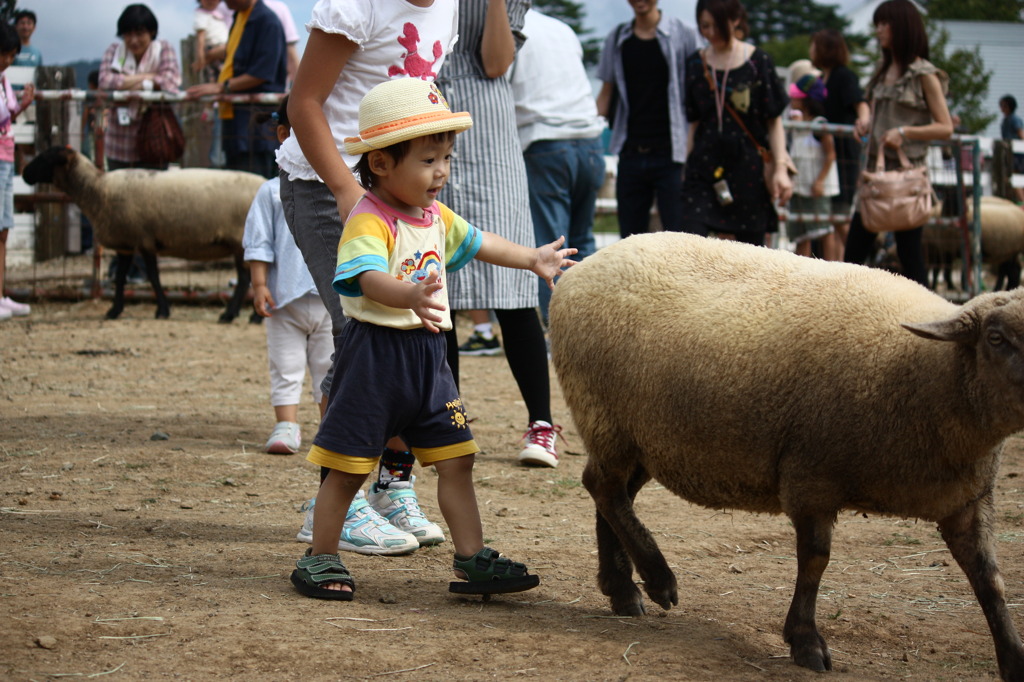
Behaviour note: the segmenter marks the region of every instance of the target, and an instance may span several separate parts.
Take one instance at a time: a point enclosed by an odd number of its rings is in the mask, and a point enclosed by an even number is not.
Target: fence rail
[[[283,93],[242,94],[218,94],[189,100],[183,93],[84,90],[41,86],[36,93],[36,113],[15,126],[16,142],[24,148],[26,157],[52,142],[83,148],[102,138],[103,113],[116,105],[134,101],[171,102],[182,121],[189,144],[181,166],[209,166],[209,151],[212,138],[212,104],[223,101],[265,105],[268,109],[282,101]],[[1014,187],[1024,187],[1024,174],[1012,174],[1012,162],[1001,170],[994,161],[1002,154],[1024,153],[1024,140],[1008,144],[973,135],[954,135],[951,141],[933,144],[927,159],[932,181],[945,203],[943,213],[929,223],[933,228],[958,229],[962,237],[964,262],[968,270],[968,294],[972,296],[982,291],[980,198],[997,188],[1003,193]],[[10,247],[15,256],[9,283],[17,287],[20,295],[36,296],[41,282],[50,282],[53,273],[40,275],[37,263],[55,257],[70,257],[88,247],[78,226],[80,219],[76,208],[62,194],[30,188],[18,177],[14,186],[19,213]],[[854,136],[852,126],[784,121],[786,130],[808,130],[842,136]],[[848,215],[794,214],[780,208],[780,218],[784,223],[805,221],[838,223],[848,220]],[[614,192],[604,191],[598,201],[598,212],[616,213]],[[93,292],[98,296],[101,261],[98,255],[93,259]],[[87,111],[97,114],[100,125],[94,129],[82,123]],[[617,163],[615,157],[606,157],[610,176],[613,180]],[[17,270],[18,265],[31,265],[32,274]],[[76,291],[78,286],[64,287]]]

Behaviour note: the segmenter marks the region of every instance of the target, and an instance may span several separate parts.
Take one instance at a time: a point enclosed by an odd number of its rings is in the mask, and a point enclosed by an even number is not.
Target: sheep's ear
[[[948,320],[923,323],[900,323],[903,328],[925,339],[966,344],[973,344],[975,339],[974,327],[965,323],[959,316]]]

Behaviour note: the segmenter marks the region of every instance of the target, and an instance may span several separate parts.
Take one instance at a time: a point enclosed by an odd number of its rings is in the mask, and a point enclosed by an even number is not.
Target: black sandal
[[[299,593],[308,597],[323,599],[345,601],[352,601],[355,589],[354,581],[337,554],[311,555],[311,549],[307,549],[306,554],[296,562],[296,568],[291,575],[291,581]],[[350,587],[352,591],[328,589],[320,585],[325,583],[338,583]]]
[[[453,568],[466,576],[465,581],[453,582],[449,583],[449,591],[455,593],[484,595],[519,592],[531,589],[540,583],[540,576],[529,574],[526,565],[503,557],[494,549],[485,547],[471,557],[464,559],[454,558]]]

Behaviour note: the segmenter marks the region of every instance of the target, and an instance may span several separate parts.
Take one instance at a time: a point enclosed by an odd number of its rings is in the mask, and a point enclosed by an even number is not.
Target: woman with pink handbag
[[[859,136],[869,135],[867,169],[876,169],[877,154],[884,153],[884,170],[898,170],[906,164],[914,168],[925,167],[929,141],[948,139],[954,130],[945,98],[949,77],[928,61],[929,51],[928,40],[921,14],[910,0],[886,0],[875,9],[873,21],[882,57],[867,87],[868,98],[872,106],[872,115],[867,125],[859,119],[855,129]],[[899,226],[895,239],[903,276],[926,285],[927,277],[922,248],[922,224]],[[876,235],[866,227],[859,205],[851,222],[845,253],[845,262],[862,264],[871,252]]]

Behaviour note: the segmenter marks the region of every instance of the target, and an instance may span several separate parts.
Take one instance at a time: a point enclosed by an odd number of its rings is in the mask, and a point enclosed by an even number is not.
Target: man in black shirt
[[[680,230],[682,212],[681,189],[686,153],[687,123],[684,104],[685,59],[698,48],[697,32],[677,19],[664,16],[657,6],[657,0],[629,0],[634,12],[634,20],[615,27],[606,40],[597,73],[603,84],[597,99],[598,111],[612,122],[610,152],[619,155],[616,191],[621,237],[648,231],[651,205],[656,200],[663,228]]]

